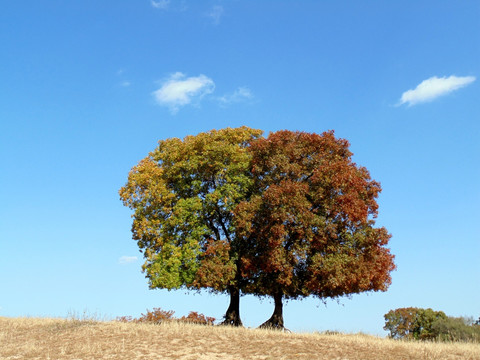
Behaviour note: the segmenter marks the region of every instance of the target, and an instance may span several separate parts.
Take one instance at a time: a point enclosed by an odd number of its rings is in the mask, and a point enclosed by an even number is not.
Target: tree
[[[457,318],[448,316],[442,311],[435,311],[429,308],[427,309],[410,307],[408,308],[400,308],[390,311],[384,315],[385,321],[384,329],[390,332],[389,336],[395,339],[422,340],[457,341],[480,342],[480,327],[474,323],[473,318]]]
[[[443,328],[450,323],[450,321],[443,311],[435,311],[431,309],[425,309],[410,307],[408,308],[402,308],[391,310],[384,316],[385,320],[385,324],[384,329],[390,331],[390,337],[396,339],[404,339],[427,340],[435,339],[440,335]]]
[[[381,190],[380,184],[370,179],[369,171],[352,162],[348,141],[341,139],[336,139],[333,130],[320,135],[302,132],[278,131],[265,138],[254,139],[248,149],[252,156],[252,172],[255,182],[253,195],[240,203],[235,212],[235,218],[238,235],[242,236],[244,249],[241,259],[241,272],[246,282],[245,291],[260,296],[272,296],[275,303],[274,313],[261,327],[283,328],[283,298],[294,299],[312,295],[321,299],[330,298],[373,290],[385,291],[391,282],[390,273],[394,268],[393,258],[386,246],[390,237],[386,229],[374,227],[378,207],[376,199]]]
[[[262,131],[243,127],[233,129],[214,130],[193,136],[187,136],[182,140],[175,138],[159,141],[159,146],[130,171],[127,184],[119,190],[120,196],[124,204],[134,210],[132,230],[133,236],[145,258],[143,269],[149,282],[150,288],[177,289],[181,288],[194,289],[208,288],[212,291],[230,293],[230,304],[225,316],[224,324],[241,325],[239,310],[239,298],[242,285],[238,264],[241,249],[233,222],[233,211],[239,203],[247,198],[252,191],[253,182],[249,171],[251,164],[251,154],[247,151],[250,141],[261,136]]]
[[[434,338],[440,341],[453,341],[476,342],[480,342],[480,327],[474,322],[473,318],[463,317],[450,317],[445,318],[442,317],[437,319],[432,323],[431,330]]]
[[[386,314],[384,315],[385,323],[384,329],[390,332],[390,337],[395,339],[399,339],[403,338],[407,339],[414,338],[414,334],[417,321],[417,308],[400,308],[395,310],[391,310]]]

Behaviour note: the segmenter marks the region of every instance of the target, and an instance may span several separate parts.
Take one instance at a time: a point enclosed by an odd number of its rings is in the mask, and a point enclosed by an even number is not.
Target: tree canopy
[[[390,238],[386,228],[374,228],[378,207],[376,199],[381,189],[379,183],[371,179],[368,171],[352,162],[349,144],[346,140],[335,138],[333,130],[320,135],[302,132],[278,131],[266,137],[254,140],[248,150],[252,153],[252,171],[255,183],[255,192],[248,200],[241,202],[236,211],[237,232],[243,237],[246,250],[242,259],[242,274],[248,281],[247,291],[257,295],[271,295],[275,301],[275,312],[263,326],[283,327],[281,304],[282,297],[293,299],[313,295],[322,299],[373,290],[386,290],[391,280],[389,273],[394,269],[393,256],[385,246]]]
[[[261,136],[263,131],[242,127],[234,129],[229,128],[201,133],[195,136],[187,136],[182,140],[175,138],[159,141],[158,147],[130,171],[127,184],[120,189],[120,196],[126,206],[134,210],[132,230],[133,236],[144,253],[145,261],[143,268],[151,288],[177,289],[182,287],[198,289],[203,288],[221,292],[228,291],[236,298],[240,295],[237,272],[238,248],[236,233],[233,223],[233,212],[240,201],[244,200],[251,190],[253,183],[250,173],[251,154],[246,149],[251,140]],[[230,321],[239,324],[238,304],[233,304]]]
[[[143,268],[151,288],[177,289],[183,287],[190,289],[205,289],[230,293],[230,304],[225,316],[225,324],[241,325],[239,310],[240,292],[273,297],[275,302],[274,315],[263,325],[283,328],[282,301],[312,295],[322,299],[373,290],[386,290],[391,282],[390,273],[394,268],[393,257],[386,246],[390,238],[387,229],[375,227],[378,206],[376,200],[381,190],[380,184],[371,179],[368,170],[353,163],[348,141],[335,138],[333,130],[322,134],[286,131],[273,132],[266,139],[259,130],[243,127],[209,131],[180,139],[174,138],[160,141],[158,147],[130,171],[127,184],[119,191],[124,204],[134,210],[132,232],[145,256]]]
[[[474,322],[473,318],[457,318],[448,316],[442,311],[435,311],[429,308],[428,309],[409,307],[407,308],[400,308],[390,311],[384,315],[385,321],[384,330],[389,331],[389,336],[395,339],[424,340],[459,341],[480,342],[480,326]]]

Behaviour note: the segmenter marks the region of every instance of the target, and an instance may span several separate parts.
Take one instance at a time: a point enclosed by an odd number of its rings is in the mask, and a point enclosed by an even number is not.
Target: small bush
[[[138,322],[146,322],[160,324],[160,323],[173,320],[173,317],[174,311],[165,311],[160,308],[154,308],[152,312],[147,309],[146,315],[142,313],[142,315],[138,320]]]
[[[147,323],[160,324],[166,322],[182,322],[194,324],[209,325],[213,325],[216,319],[212,317],[207,317],[200,313],[194,312],[190,312],[188,316],[184,316],[180,318],[173,318],[174,311],[166,311],[159,308],[155,308],[151,311],[147,309],[145,314],[141,313],[141,317],[137,318],[132,318],[131,316],[127,316],[117,317],[115,321],[124,322]]]
[[[165,311],[160,308],[154,308],[151,312],[148,308],[145,314],[141,313],[141,317],[137,318],[133,318],[132,316],[127,316],[117,317],[115,321],[124,322],[129,322],[142,323],[146,322],[149,323],[160,324],[164,322],[171,321],[173,320],[174,311]]]
[[[215,320],[215,318],[211,317],[206,317],[205,315],[197,313],[192,311],[193,312],[190,312],[188,316],[184,316],[178,320],[182,322],[197,324],[206,325],[213,325]]]

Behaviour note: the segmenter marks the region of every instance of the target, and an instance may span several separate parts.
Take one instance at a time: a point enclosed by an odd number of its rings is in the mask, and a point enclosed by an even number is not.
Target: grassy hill
[[[175,323],[158,325],[139,323],[106,322],[89,320],[62,319],[0,318],[0,359],[126,359],[130,360],[145,359],[311,359],[432,359],[480,359],[480,345],[463,343],[436,343],[404,342],[364,335],[340,335],[284,333],[275,331],[206,326]]]

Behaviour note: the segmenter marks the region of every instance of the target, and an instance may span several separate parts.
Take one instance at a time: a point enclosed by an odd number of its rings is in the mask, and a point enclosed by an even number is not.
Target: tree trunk
[[[240,316],[239,306],[240,302],[240,294],[239,289],[232,287],[229,289],[230,299],[230,303],[228,308],[224,317],[224,321],[219,325],[243,326]]]
[[[283,294],[279,292],[280,293],[275,293],[273,296],[275,305],[273,314],[272,315],[270,319],[265,322],[261,325],[260,324],[260,328],[275,329],[284,330],[283,311]]]

